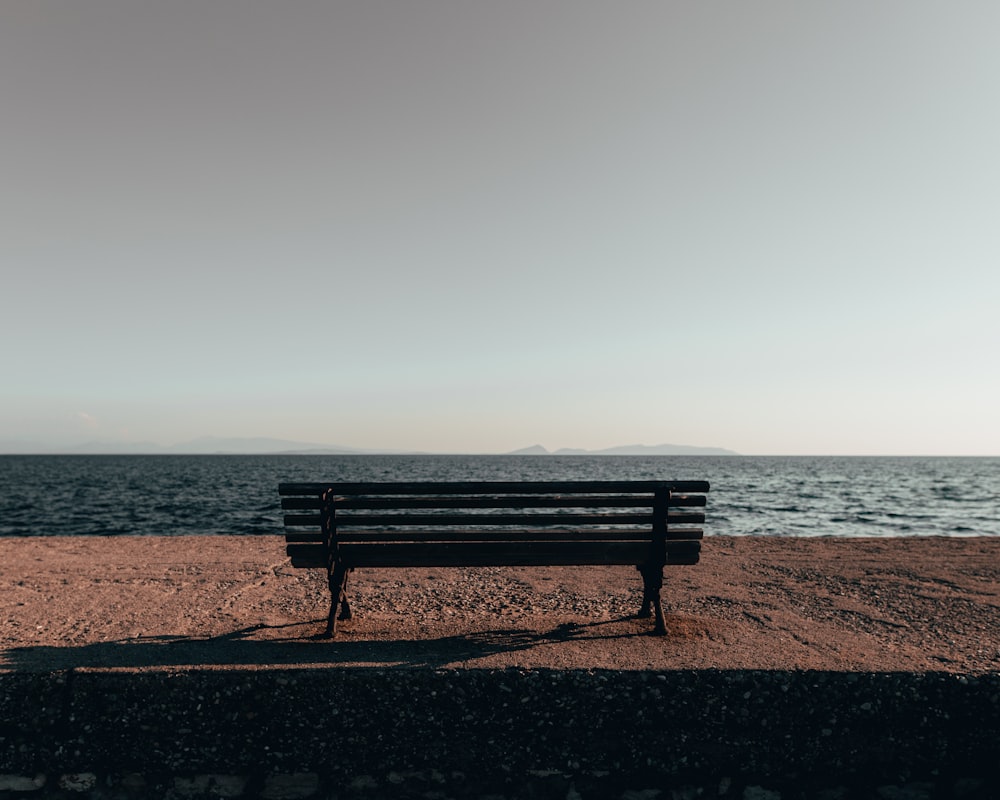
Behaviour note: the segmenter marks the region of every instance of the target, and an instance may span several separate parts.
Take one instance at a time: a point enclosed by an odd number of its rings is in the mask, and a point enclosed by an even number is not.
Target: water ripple
[[[277,484],[281,481],[706,479],[710,481],[707,534],[801,536],[1000,536],[1000,458],[699,457],[491,456],[0,456],[0,536],[159,534],[276,534],[282,530]]]

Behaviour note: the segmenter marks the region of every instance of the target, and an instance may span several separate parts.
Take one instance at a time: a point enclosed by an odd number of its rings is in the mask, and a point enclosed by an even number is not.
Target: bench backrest
[[[281,483],[279,489],[285,516],[287,550],[295,567],[330,567],[335,560],[349,567],[522,565],[653,564],[696,563],[699,555],[705,504],[709,483],[702,481],[564,481],[558,482],[336,483]]]

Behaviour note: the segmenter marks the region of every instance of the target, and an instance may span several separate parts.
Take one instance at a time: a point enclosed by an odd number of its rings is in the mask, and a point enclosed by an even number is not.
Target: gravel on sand
[[[68,669],[155,670],[165,668],[254,669],[280,665],[521,669],[922,671],[980,673],[1000,671],[1000,538],[917,538],[853,539],[757,537],[708,537],[698,565],[667,568],[664,590],[667,636],[650,636],[651,621],[633,618],[641,597],[641,579],[634,569],[619,567],[420,569],[358,570],[348,584],[355,619],[341,623],[336,640],[319,640],[329,602],[324,572],[291,568],[280,536],[74,537],[0,538],[0,602],[9,620],[0,631],[0,671],[42,672]]]

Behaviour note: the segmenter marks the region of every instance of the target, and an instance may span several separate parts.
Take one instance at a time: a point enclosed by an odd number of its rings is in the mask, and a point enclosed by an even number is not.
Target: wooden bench
[[[663,566],[698,563],[701,545],[703,512],[709,485],[706,481],[589,481],[573,482],[280,483],[279,490],[285,515],[287,552],[294,567],[326,569],[332,598],[325,636],[335,636],[338,604],[342,620],[352,615],[346,592],[347,575],[357,567],[418,567],[635,565],[642,575],[644,586],[638,617],[655,616],[655,633],[666,633],[660,597]]]

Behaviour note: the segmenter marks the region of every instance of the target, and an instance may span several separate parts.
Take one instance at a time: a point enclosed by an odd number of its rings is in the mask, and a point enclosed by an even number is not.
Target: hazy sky
[[[469,452],[670,442],[776,454],[1000,454],[1000,3],[984,2],[516,2],[337,2],[0,0],[0,439],[133,439],[169,444],[201,436],[266,436],[355,446]]]

